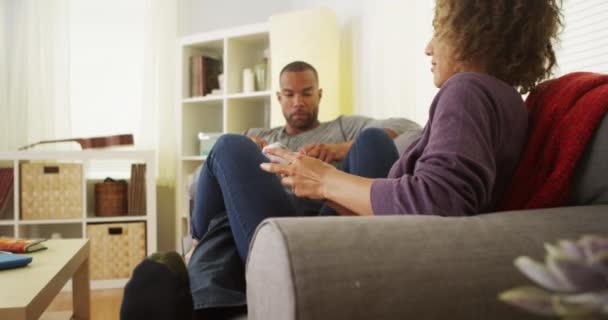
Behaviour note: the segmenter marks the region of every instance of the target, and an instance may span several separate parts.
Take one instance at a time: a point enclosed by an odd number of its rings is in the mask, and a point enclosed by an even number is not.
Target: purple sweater
[[[527,125],[527,111],[521,97],[513,87],[492,76],[474,73],[459,73],[446,81],[436,96],[430,108],[430,116],[419,140],[409,147],[393,166],[387,178],[374,180],[371,190],[371,204],[375,215],[400,214],[433,214],[447,216],[470,215],[492,211],[510,180],[525,144]]]

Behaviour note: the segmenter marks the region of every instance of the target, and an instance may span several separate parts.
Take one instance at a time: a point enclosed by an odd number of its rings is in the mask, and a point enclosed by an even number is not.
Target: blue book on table
[[[20,267],[24,267],[32,261],[32,257],[24,255],[5,253],[0,253],[0,270],[16,268]]]

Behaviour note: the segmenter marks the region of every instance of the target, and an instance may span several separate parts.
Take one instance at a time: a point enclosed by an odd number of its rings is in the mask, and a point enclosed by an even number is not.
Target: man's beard
[[[306,112],[305,117],[299,118],[304,114],[301,113],[297,115],[300,116],[300,117],[296,119],[295,114],[291,114],[288,118],[287,122],[288,120],[289,125],[293,127],[298,129],[303,130],[309,129],[313,127],[317,121],[317,119],[316,114],[311,113],[307,113]]]

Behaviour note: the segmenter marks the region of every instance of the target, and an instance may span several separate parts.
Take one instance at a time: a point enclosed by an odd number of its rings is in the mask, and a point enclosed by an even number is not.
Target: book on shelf
[[[47,248],[43,242],[47,240],[40,238],[34,239],[29,239],[21,238],[23,239],[8,237],[0,237],[0,251],[3,251],[15,253],[27,253],[47,249]]]
[[[14,175],[13,168],[0,168],[0,219],[5,219],[9,216],[10,210],[6,210],[12,207],[11,205],[13,200],[13,193]]]
[[[146,215],[146,182],[145,178],[146,170],[146,164],[132,164],[131,169],[131,180],[129,185],[128,196],[128,215]]]
[[[199,54],[196,54],[190,57],[190,93],[191,97],[197,97],[204,96],[211,93],[215,89],[220,89],[218,77],[221,72],[222,66],[220,60],[207,56]]]
[[[13,219],[14,215],[14,193],[13,186],[11,185],[4,200],[0,200],[0,220],[9,220]]]

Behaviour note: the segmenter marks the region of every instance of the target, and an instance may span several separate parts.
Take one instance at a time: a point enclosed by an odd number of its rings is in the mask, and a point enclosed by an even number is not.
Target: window
[[[557,57],[559,66],[559,75],[576,71],[589,71],[601,73],[608,73],[608,1],[604,0],[565,0],[564,5],[565,29],[561,36],[561,47],[557,51]]]
[[[143,86],[144,68],[143,64],[145,32],[144,20],[145,16],[145,0],[107,0],[103,1],[93,0],[71,0],[70,5],[70,94],[72,137],[87,137],[103,135],[138,133],[143,105]],[[93,161],[89,178],[102,179],[108,176],[115,178],[127,178],[131,166],[125,161]]]
[[[144,14],[145,4],[144,0],[108,0],[104,1],[92,0],[70,1],[70,72],[71,112],[72,136],[79,137],[128,133],[135,133],[138,129],[142,106],[144,33]]]

